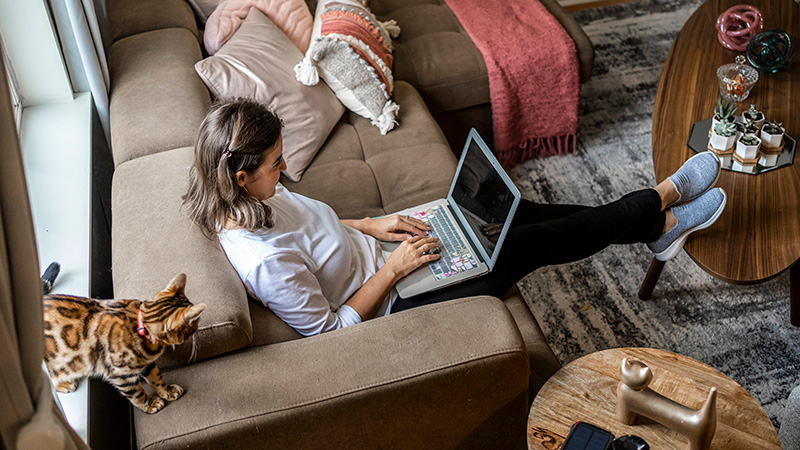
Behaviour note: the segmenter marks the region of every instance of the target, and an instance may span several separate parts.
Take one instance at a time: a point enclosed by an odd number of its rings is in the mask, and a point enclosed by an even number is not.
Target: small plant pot
[[[761,141],[759,138],[752,136],[757,143],[750,145],[752,144],[743,143],[744,136],[736,142],[736,148],[735,153],[743,160],[751,160],[757,158],[760,149]]]
[[[782,127],[780,134],[772,134],[762,129],[761,132],[760,137],[762,141],[762,146],[770,148],[779,148],[783,141],[784,131],[785,131]]]
[[[762,112],[755,109],[755,105],[751,105],[750,109],[747,110],[742,113],[742,117],[743,121],[748,122],[753,122],[759,130],[763,125],[765,121],[765,116]]]
[[[714,131],[712,131],[709,143],[710,146],[717,150],[726,150],[731,149],[734,145],[736,141],[736,135],[727,136],[723,136],[718,134]]]

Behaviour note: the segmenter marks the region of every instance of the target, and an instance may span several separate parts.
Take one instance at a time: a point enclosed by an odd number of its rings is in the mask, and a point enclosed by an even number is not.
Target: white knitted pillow
[[[390,99],[393,90],[391,37],[399,36],[399,29],[394,21],[383,23],[378,21],[365,4],[357,0],[322,0],[317,4],[310,46],[303,59],[295,67],[296,79],[305,85],[312,86],[318,84],[320,75],[343,104],[352,111],[369,119],[384,135],[398,124],[395,119],[399,106]]]

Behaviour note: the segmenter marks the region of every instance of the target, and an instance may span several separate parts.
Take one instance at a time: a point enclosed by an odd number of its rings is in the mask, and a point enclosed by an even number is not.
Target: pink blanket
[[[501,163],[507,167],[536,156],[546,156],[574,152],[579,90],[578,62],[575,45],[561,25],[538,0],[445,0],[484,57],[488,72],[492,113],[495,151]]]

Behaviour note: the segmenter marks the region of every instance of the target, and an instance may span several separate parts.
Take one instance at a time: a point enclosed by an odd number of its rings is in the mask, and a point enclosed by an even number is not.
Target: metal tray
[[[793,161],[796,150],[796,140],[788,135],[784,133],[784,146],[783,150],[778,156],[776,165],[771,167],[764,167],[758,163],[753,173],[733,170],[732,167],[723,167],[723,169],[728,170],[756,175],[774,170],[791,165]],[[695,123],[692,126],[687,144],[694,152],[698,153],[708,151],[709,136],[712,120],[710,117],[709,119]]]

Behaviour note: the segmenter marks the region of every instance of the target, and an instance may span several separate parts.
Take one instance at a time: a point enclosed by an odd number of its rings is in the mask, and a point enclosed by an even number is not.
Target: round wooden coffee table
[[[735,284],[755,284],[771,279],[791,267],[791,287],[792,323],[800,326],[800,264],[795,264],[800,258],[800,161],[796,160],[792,165],[759,175],[746,174],[723,170],[717,184],[726,190],[728,198],[726,209],[713,227],[691,234],[685,245],[686,252],[700,267],[718,279]],[[793,1],[781,0],[708,0],[690,17],[675,39],[663,68],[655,100],[652,130],[652,151],[656,180],[660,182],[677,170],[694,153],[686,144],[692,124],[712,117],[719,93],[716,70],[720,65],[734,62],[735,56],[743,53],[726,49],[718,42],[715,24],[717,17],[731,6],[743,3],[751,4],[762,12],[765,30],[779,28],[787,31],[796,45],[800,43],[800,5]],[[752,102],[771,120],[783,123],[787,134],[796,138],[800,136],[800,56],[796,50],[787,68],[775,74],[759,73],[760,77],[746,100],[738,104],[740,115]],[[650,297],[664,263],[654,261],[639,295],[645,300]]]
[[[699,409],[704,402],[711,387],[717,387],[717,426],[711,448],[716,450],[769,449],[780,450],[780,445],[776,431],[768,417],[755,399],[737,383],[717,370],[691,358],[662,350],[642,348],[621,348],[601,351],[582,357],[566,365],[552,376],[539,391],[530,410],[528,421],[528,450],[557,450],[574,422],[583,421],[607,429],[617,437],[629,434],[638,435],[647,441],[651,449],[667,449],[686,450],[689,442],[681,435],[647,418],[639,416],[631,427],[616,420],[616,389],[620,379],[621,360],[625,357],[643,362],[649,366],[653,374],[651,389],[690,408]]]

